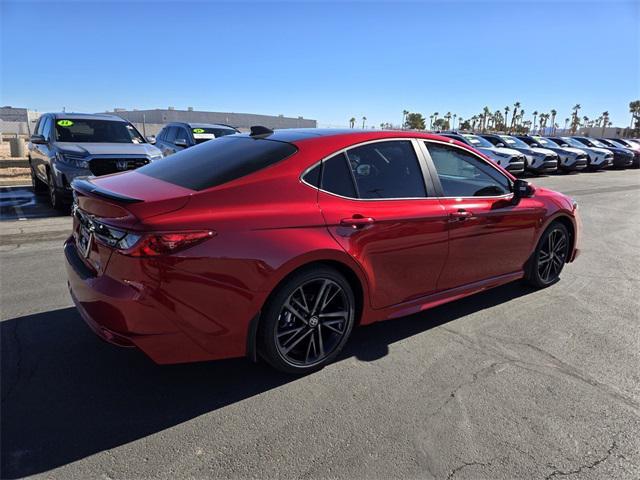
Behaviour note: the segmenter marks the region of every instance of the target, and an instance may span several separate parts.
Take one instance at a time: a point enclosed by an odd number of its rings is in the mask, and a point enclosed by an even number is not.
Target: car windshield
[[[222,127],[192,127],[192,133],[195,140],[196,144],[199,144],[214,138],[216,138],[237,133],[234,129]]]
[[[622,148],[629,148],[628,145],[618,141],[610,139],[608,139],[607,142],[617,147]]]
[[[608,146],[601,142],[595,139],[589,138],[588,140],[594,145],[597,147],[607,148]]]
[[[540,137],[534,137],[535,141],[544,147],[553,148],[557,148],[558,145],[548,139]]]
[[[508,147],[527,148],[531,148],[531,147],[521,140],[514,137],[508,136],[503,136],[501,135],[500,137]]]
[[[492,144],[487,140],[479,136],[475,135],[468,134],[464,134],[463,137],[472,145],[476,147],[485,147],[492,148],[495,146]]]
[[[72,119],[58,119],[55,123],[55,137],[57,141],[62,142],[85,143],[133,143],[135,144],[146,143],[143,137],[131,124],[121,121],[89,119]]]
[[[568,137],[562,137],[562,140],[571,146],[579,148],[582,148],[586,146],[586,145],[579,141],[575,139]]]

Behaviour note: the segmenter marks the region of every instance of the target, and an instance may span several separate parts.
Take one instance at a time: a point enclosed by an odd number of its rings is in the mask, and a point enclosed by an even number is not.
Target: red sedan
[[[83,318],[100,337],[117,345],[138,347],[157,363],[189,362],[242,356],[261,357],[278,369],[299,374],[322,367],[337,356],[355,326],[403,316],[522,278],[539,288],[556,282],[565,263],[573,261],[578,252],[579,224],[577,205],[570,197],[516,179],[469,146],[441,136],[399,131],[284,130],[275,132],[255,126],[250,134],[238,134],[209,141],[128,173],[74,181],[74,232],[65,245],[70,292]]]

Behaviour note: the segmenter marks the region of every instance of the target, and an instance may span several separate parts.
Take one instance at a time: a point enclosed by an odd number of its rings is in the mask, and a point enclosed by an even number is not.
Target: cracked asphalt
[[[566,267],[559,283],[541,292],[529,289],[518,282],[410,317],[358,329],[337,363],[304,378],[293,378],[241,359],[201,364],[159,367],[134,350],[116,348],[99,341],[82,322],[71,305],[66,289],[61,244],[71,222],[67,217],[52,218],[42,205],[30,211],[31,200],[18,202],[25,211],[3,210],[3,218],[29,218],[0,222],[1,302],[1,476],[73,479],[100,478],[302,478],[573,479],[640,479],[640,169],[543,177],[533,182],[571,194],[579,202],[584,225],[582,257]]]

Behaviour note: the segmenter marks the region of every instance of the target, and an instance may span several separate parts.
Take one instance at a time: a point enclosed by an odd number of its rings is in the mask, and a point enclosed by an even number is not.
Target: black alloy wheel
[[[304,373],[321,368],[335,358],[346,342],[353,327],[355,315],[355,302],[353,292],[349,284],[341,274],[333,269],[321,266],[295,274],[278,289],[265,313],[261,330],[262,347],[260,352],[272,366],[289,373]]]
[[[526,277],[529,283],[538,288],[543,288],[557,282],[569,255],[570,239],[567,229],[564,225],[558,222],[554,222],[548,228],[542,236],[534,253],[531,259]]]

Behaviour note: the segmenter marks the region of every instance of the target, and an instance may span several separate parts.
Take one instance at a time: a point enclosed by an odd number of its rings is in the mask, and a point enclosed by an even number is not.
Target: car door
[[[177,132],[178,132],[178,128],[174,126],[165,127],[167,128],[164,139],[162,145],[162,151],[164,157],[168,156],[176,152],[176,147],[173,142],[176,138]]]
[[[434,292],[447,255],[447,217],[441,203],[433,195],[433,185],[416,140],[408,139],[386,139],[358,145],[337,153],[323,161],[318,201],[329,231],[342,248],[361,265],[369,281],[372,308],[382,308],[418,298]]]
[[[424,146],[429,168],[433,174],[435,187],[441,202],[449,218],[449,252],[437,289],[444,290],[454,288],[522,270],[532,249],[536,231],[544,217],[543,204],[534,198],[525,198],[514,204],[511,191],[512,181],[500,170],[484,159],[470,151],[454,145],[435,141],[424,141]]]
[[[191,145],[191,136],[187,130],[183,127],[175,127],[177,128],[175,140],[173,142],[174,146],[173,147],[175,152],[183,150]]]
[[[54,139],[53,130],[54,129],[52,117],[48,115],[42,119],[39,125],[40,133],[45,139],[46,143],[44,144],[35,144],[34,168],[38,177],[47,183],[47,168],[50,164],[52,155],[55,155],[51,147],[51,143]]]

